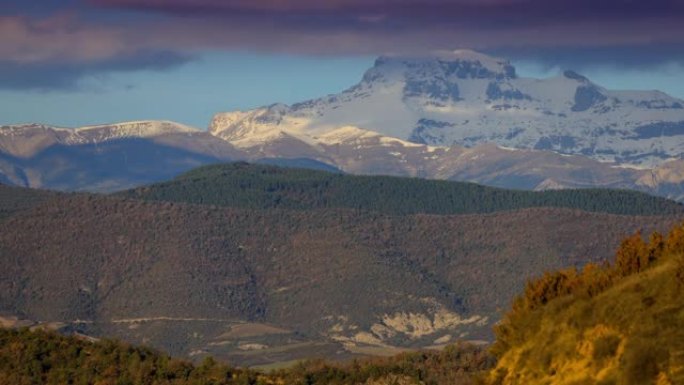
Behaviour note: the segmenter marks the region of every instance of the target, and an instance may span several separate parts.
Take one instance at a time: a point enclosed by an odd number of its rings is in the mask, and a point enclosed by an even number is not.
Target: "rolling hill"
[[[495,207],[499,212],[460,214],[431,213],[432,206],[402,206],[402,195],[388,195],[397,201],[384,207],[370,194],[360,207],[345,207],[339,193],[348,194],[351,189],[321,190],[310,183],[334,180],[329,186],[379,187],[363,178],[309,171],[240,164],[199,170],[164,186],[181,186],[180,192],[204,194],[207,180],[197,176],[221,170],[234,170],[246,184],[252,180],[254,189],[214,189],[209,196],[254,196],[255,201],[195,202],[131,199],[146,190],[128,191],[124,195],[60,194],[32,201],[0,219],[0,314],[9,324],[27,320],[96,336],[116,336],[131,342],[145,343],[196,360],[208,354],[240,364],[266,364],[313,356],[341,359],[361,355],[392,354],[404,349],[442,345],[459,339],[491,341],[491,327],[528,278],[552,269],[608,259],[624,236],[638,230],[662,230],[683,219],[677,205],[639,194],[603,191],[589,192],[607,197],[623,196],[657,203],[647,215],[622,215],[560,207]],[[419,183],[423,194],[431,198],[449,186],[468,190],[482,187],[447,183],[435,187],[430,181],[378,179],[395,190]],[[4,194],[23,196],[34,191],[2,187]],[[262,190],[271,176],[285,189]],[[335,192],[325,205],[316,200],[321,191]],[[229,186],[227,177],[216,180],[215,186]],[[519,194],[491,189],[498,194]]]
[[[140,188],[120,193],[125,197],[138,199],[261,209],[275,208],[309,210],[314,209],[344,208],[376,211],[394,215],[423,213],[444,215],[452,214],[486,213],[535,207],[562,207],[594,212],[634,215],[653,215],[683,213],[683,206],[672,201],[633,191],[601,189],[561,190],[539,192],[506,190],[467,183],[381,176],[357,176],[302,169],[291,169],[243,163],[233,163],[202,167],[182,175],[171,181]]]

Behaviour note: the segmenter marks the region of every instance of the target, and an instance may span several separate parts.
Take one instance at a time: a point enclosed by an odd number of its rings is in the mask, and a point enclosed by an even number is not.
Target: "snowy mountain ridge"
[[[654,168],[628,166],[600,162],[584,156],[563,154],[545,150],[518,149],[490,143],[480,144],[469,148],[462,146],[434,146],[411,142],[352,126],[345,126],[315,134],[276,125],[256,125],[263,135],[243,138],[223,138],[172,125],[160,130],[166,124],[150,125],[145,133],[136,132],[139,121],[84,129],[65,129],[39,125],[3,126],[0,138],[0,182],[36,187],[49,187],[69,190],[72,182],[51,181],[55,176],[54,163],[75,162],[60,172],[68,175],[85,170],[92,174],[91,186],[79,181],[78,188],[96,191],[112,191],[142,184],[148,177],[150,182],[163,178],[130,162],[129,155],[138,155],[136,148],[116,139],[128,139],[145,134],[153,147],[145,150],[143,164],[157,164],[171,176],[175,169],[182,170],[202,164],[236,160],[257,161],[261,159],[309,159],[331,165],[348,173],[409,176],[474,182],[499,187],[536,190],[593,187],[627,188],[650,192],[680,200],[684,200],[684,160],[671,161]],[[98,157],[115,155],[122,163],[117,167],[133,167],[121,175],[144,173],[132,181],[121,179],[112,182],[100,169]],[[75,132],[96,133],[85,146],[65,140]],[[77,158],[65,159],[49,150],[55,144],[74,149]],[[178,157],[180,153],[164,153],[174,148],[182,152],[183,162]],[[3,161],[2,154],[8,154],[17,158]],[[95,145],[101,150],[95,150],[89,145]]]
[[[0,126],[0,151],[16,156],[22,157],[29,156],[43,149],[56,144],[71,145],[94,144],[102,143],[113,140],[128,138],[152,138],[170,134],[188,134],[203,133],[199,129],[171,121],[164,121],[147,120],[143,121],[135,121],[71,128],[56,127],[42,124],[31,124],[9,125]]]
[[[342,126],[354,126],[412,142],[441,146],[460,145],[470,147],[489,142],[511,148],[548,150],[560,153],[585,155],[600,161],[652,168],[684,153],[684,102],[658,91],[610,91],[571,71],[546,79],[521,78],[508,61],[467,50],[460,50],[427,57],[380,57],[358,84],[341,93],[289,106],[278,104],[249,111],[218,113],[210,125],[210,132],[240,147],[267,139],[277,130],[294,135],[316,136]]]

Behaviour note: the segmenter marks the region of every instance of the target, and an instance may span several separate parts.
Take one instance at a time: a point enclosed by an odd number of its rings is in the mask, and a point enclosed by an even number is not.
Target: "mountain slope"
[[[474,182],[498,187],[534,190],[599,187],[633,189],[680,200],[682,196],[683,165],[682,161],[668,161],[653,169],[626,167],[613,163],[606,163],[579,155],[568,155],[546,150],[524,150],[498,146],[493,143],[483,144],[468,148],[460,146],[443,147],[426,145],[409,142],[347,125],[316,136],[283,132],[263,142],[255,142],[253,146],[242,148],[251,158],[268,157],[306,157],[334,165],[348,173],[357,174],[410,176],[426,178]]]
[[[201,132],[197,129],[174,122],[164,121],[136,121],[114,124],[82,127],[75,129],[60,128],[38,124],[32,124],[5,126],[0,127],[0,150],[4,153],[15,157],[26,158],[32,156],[49,147],[58,144],[66,145],[97,144],[113,140],[128,138],[152,138],[172,134],[196,134]]]
[[[288,169],[243,163],[202,167],[182,175],[172,181],[124,192],[123,196],[139,199],[205,204],[262,209],[269,208],[309,209],[328,208],[348,208],[370,210],[391,214],[413,214],[417,213],[442,214],[485,213],[534,207],[562,207],[618,214],[645,215],[680,213],[684,211],[681,205],[667,200],[632,191],[591,189],[537,192],[505,190],[465,183],[391,177],[340,175],[327,172],[299,169]]]
[[[623,240],[613,264],[589,264],[582,269],[570,268],[549,273],[528,283],[523,294],[515,300],[512,309],[496,328],[498,339],[491,350],[500,358],[496,363],[480,349],[461,344],[448,346],[441,352],[404,353],[387,359],[355,360],[348,364],[328,363],[318,360],[301,363],[291,368],[265,373],[218,364],[209,357],[196,366],[146,348],[135,347],[111,340],[98,341],[78,334],[68,337],[44,331],[40,328],[15,330],[0,329],[0,383],[32,383],[59,384],[71,382],[125,382],[145,384],[246,383],[278,384],[289,383],[328,384],[350,383],[359,384],[511,384],[678,384],[684,381],[684,301],[680,293],[684,285],[684,225],[678,224],[664,237],[654,232],[647,244],[639,233]],[[224,336],[254,336],[255,324],[238,324],[230,327]],[[132,321],[127,329],[129,333],[142,327],[146,321]],[[255,355],[269,355],[268,348],[260,348]]]
[[[580,383],[613,384],[678,384],[684,382],[684,301],[681,294],[684,283],[684,263],[683,254],[684,228],[679,224],[664,238],[654,233],[647,245],[639,234],[625,240],[618,251],[615,264],[610,266],[591,266],[580,271],[569,269],[550,274],[528,284],[524,295],[517,299],[513,307],[497,330],[497,342],[493,348],[500,358],[498,365],[491,375],[491,384],[575,384]]]
[[[332,170],[336,168],[355,174],[393,175],[468,181],[499,187],[536,190],[599,187],[633,189],[682,200],[683,163],[679,161],[668,162],[654,169],[625,168],[579,156],[567,156],[549,151],[508,149],[489,144],[468,148],[455,146],[448,148],[415,144],[352,127],[344,127],[305,141],[288,135],[243,151],[207,133],[171,133],[143,138],[125,137],[124,132],[110,140],[85,143],[50,143],[46,145],[41,140],[49,140],[53,134],[69,130],[33,126],[11,127],[15,132],[15,148],[21,144],[30,149],[33,139],[37,141],[36,153],[28,157],[0,154],[0,182],[32,187],[44,187],[65,190],[113,191],[167,179],[196,166],[242,159],[280,164],[296,164],[307,168]],[[28,134],[37,129],[41,135]]]
[[[69,129],[64,129],[40,125],[6,126],[0,127],[0,176],[18,186],[67,190],[112,191],[167,179],[197,166],[235,159],[243,159],[245,155],[226,142],[198,130],[172,122],[147,121]]]
[[[345,358],[360,354],[391,354],[407,347],[426,347],[460,339],[489,340],[491,327],[514,292],[520,290],[526,278],[550,269],[589,262],[588,254],[599,260],[609,256],[623,236],[640,228],[652,231],[681,220],[681,216],[625,216],[557,208],[534,208],[481,215],[386,214],[364,210],[326,207],[301,210],[240,208],[166,202],[150,202],[92,195],[62,195],[0,219],[0,304],[0,314],[49,323],[62,322],[67,328],[96,336],[110,335],[159,347],[178,355],[196,356],[208,353],[242,364],[261,364],[314,356]]]
[[[318,136],[342,126],[354,126],[378,132],[385,136],[438,146],[459,145],[469,147],[489,142],[513,148],[553,150],[560,153],[582,155],[598,160],[623,164],[653,167],[684,152],[684,101],[656,91],[610,91],[571,71],[550,79],[519,78],[510,62],[465,50],[459,50],[426,57],[380,57],[359,83],[342,93],[288,106],[279,104],[244,112],[217,113],[210,126],[210,132],[244,149],[289,136],[301,139]]]

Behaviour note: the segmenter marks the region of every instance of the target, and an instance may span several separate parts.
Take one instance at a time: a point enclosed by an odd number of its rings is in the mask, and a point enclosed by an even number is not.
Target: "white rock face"
[[[680,156],[684,151],[684,102],[657,91],[610,91],[571,71],[550,79],[519,78],[510,62],[466,50],[439,53],[429,57],[380,57],[357,85],[341,93],[288,106],[278,104],[251,111],[220,113],[215,116],[210,126],[210,132],[227,140],[239,147],[249,147],[285,134],[305,140],[319,136],[344,126],[354,126],[399,139],[436,146],[459,145],[469,147],[492,142],[509,148],[550,150],[564,154],[579,154],[598,160],[640,167],[653,167]]]

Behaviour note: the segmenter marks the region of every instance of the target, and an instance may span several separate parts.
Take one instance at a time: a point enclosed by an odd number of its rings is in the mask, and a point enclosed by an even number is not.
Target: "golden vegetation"
[[[614,264],[588,264],[581,270],[572,268],[550,273],[528,283],[523,294],[515,300],[511,310],[495,329],[497,339],[491,350],[500,360],[488,379],[491,384],[684,384],[684,224],[673,228],[666,237],[654,232],[646,242],[639,232],[621,242]]]

